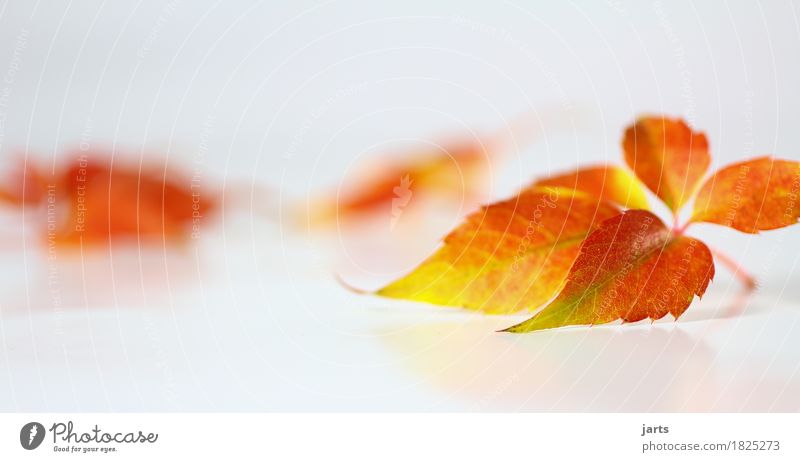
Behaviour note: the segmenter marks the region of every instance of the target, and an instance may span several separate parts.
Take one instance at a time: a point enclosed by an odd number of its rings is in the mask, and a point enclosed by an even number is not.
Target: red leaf
[[[512,332],[525,332],[571,325],[589,325],[606,323],[619,319],[629,323],[645,319],[659,319],[670,313],[677,319],[689,306],[695,295],[702,296],[714,274],[714,266],[711,254],[705,244],[692,238],[672,234],[658,217],[647,211],[629,210],[604,222],[586,238],[575,261],[570,270],[564,287],[554,301],[530,319],[506,330]]]

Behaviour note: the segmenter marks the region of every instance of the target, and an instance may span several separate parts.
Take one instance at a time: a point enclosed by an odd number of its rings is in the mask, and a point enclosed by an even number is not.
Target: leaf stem
[[[373,293],[372,292],[362,289],[356,287],[346,282],[338,273],[334,273],[335,280],[345,289],[356,294],[364,295]]]
[[[740,264],[725,254],[714,248],[710,248],[712,255],[731,271],[735,277],[737,277],[747,290],[752,290],[756,288],[756,279],[743,269]]]

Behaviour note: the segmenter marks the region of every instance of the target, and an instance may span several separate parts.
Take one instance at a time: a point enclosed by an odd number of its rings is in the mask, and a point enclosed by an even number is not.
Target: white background
[[[800,293],[797,267],[800,227],[749,236],[702,224],[691,231],[742,262],[763,284],[756,295],[740,301],[738,285],[721,266],[704,300],[696,302],[679,322],[569,329],[518,336],[493,333],[525,317],[488,317],[462,311],[353,295],[340,287],[331,275],[341,273],[358,286],[375,287],[404,273],[432,251],[469,208],[455,206],[421,225],[386,226],[370,233],[344,229],[305,233],[291,222],[309,194],[330,192],[355,177],[355,166],[399,146],[437,140],[446,134],[503,128],[514,116],[534,111],[536,142],[514,151],[491,172],[491,198],[503,198],[535,177],[582,162],[621,161],[619,142],[623,128],[642,112],[685,117],[709,135],[715,167],[765,153],[800,160],[800,25],[797,5],[791,2],[427,2],[51,2],[17,1],[0,5],[0,154],[9,161],[21,152],[51,160],[83,142],[95,149],[115,149],[129,156],[164,156],[202,171],[204,184],[221,189],[236,183],[259,186],[254,202],[230,207],[222,218],[205,222],[201,239],[182,249],[117,249],[111,254],[62,255],[48,262],[34,221],[24,224],[12,210],[1,214],[5,229],[0,288],[0,409],[27,411],[309,410],[397,410],[794,411],[800,407]]]

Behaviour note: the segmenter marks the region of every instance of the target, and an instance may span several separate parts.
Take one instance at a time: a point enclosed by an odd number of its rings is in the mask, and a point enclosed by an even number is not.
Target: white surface
[[[354,164],[400,143],[417,142],[448,132],[501,127],[511,116],[535,109],[542,118],[543,137],[492,172],[492,197],[504,197],[535,176],[579,162],[620,159],[618,143],[622,128],[643,111],[688,116],[711,140],[715,166],[764,153],[800,159],[800,92],[800,27],[794,2],[731,2],[713,5],[697,2],[567,4],[507,2],[485,6],[422,2],[238,3],[59,3],[18,1],[0,7],[0,149],[4,160],[21,150],[49,158],[83,141],[94,147],[114,146],[132,153],[164,153],[201,167],[209,182],[253,182],[271,188],[287,208],[348,176]],[[53,266],[31,238],[24,254],[13,239],[3,257],[0,308],[0,409],[25,411],[186,410],[760,410],[797,410],[800,405],[800,298],[797,266],[800,228],[749,236],[701,225],[692,232],[745,264],[763,282],[763,289],[745,304],[743,315],[725,317],[738,289],[721,266],[705,300],[695,303],[681,321],[622,327],[611,326],[514,336],[493,333],[521,317],[493,318],[455,310],[356,296],[340,288],[330,277],[334,269],[365,285],[400,274],[427,254],[466,210],[450,210],[424,227],[357,235],[298,235],[292,229],[238,210],[203,231],[203,239],[185,250],[121,249],[112,255],[60,256]],[[547,128],[553,112],[576,122],[564,131]],[[11,235],[22,229],[15,216],[4,214],[2,221]]]

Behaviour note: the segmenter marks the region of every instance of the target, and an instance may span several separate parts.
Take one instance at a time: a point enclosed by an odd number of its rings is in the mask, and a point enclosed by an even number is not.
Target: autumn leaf
[[[625,208],[645,209],[649,208],[645,192],[637,179],[626,170],[612,165],[597,166],[581,168],[539,180],[534,183],[533,187],[553,186],[569,188],[588,193],[617,204]]]
[[[444,245],[410,274],[375,292],[379,295],[500,313],[508,313],[548,304],[527,321],[508,328],[507,332],[526,332],[572,325],[587,325],[660,319],[670,313],[677,320],[696,298],[703,295],[715,273],[714,257],[733,272],[749,290],[755,287],[755,280],[734,261],[719,251],[714,253],[702,242],[684,234],[693,222],[717,223],[750,233],[792,225],[800,220],[800,162],[765,157],[734,164],[717,172],[696,192],[710,161],[707,140],[702,133],[693,132],[683,120],[646,116],[627,129],[623,142],[626,161],[638,178],[673,210],[673,228],[669,228],[655,215],[647,210],[644,192],[635,178],[614,166],[583,167],[537,181],[515,198],[486,206],[446,237]],[[693,218],[681,225],[678,210],[697,194]],[[619,213],[617,205],[629,209]],[[550,197],[556,191],[560,200]]]
[[[200,189],[200,185],[193,189],[190,178],[174,169],[166,170],[164,166],[146,164],[142,167],[118,162],[114,164],[91,156],[85,165],[78,160],[65,167],[58,182],[58,195],[63,198],[62,211],[66,217],[58,231],[60,243],[77,244],[79,240],[84,244],[104,243],[116,239],[125,238],[143,242],[173,242],[187,240],[192,232],[193,218],[198,218],[195,227],[203,218],[210,219],[212,211],[218,207],[217,199],[206,188]]]
[[[676,234],[669,230],[658,217],[648,211],[630,210],[606,220],[588,236],[581,246],[579,254],[569,271],[564,287],[554,300],[529,320],[506,329],[509,332],[526,332],[572,325],[590,325],[606,323],[619,319],[629,323],[649,318],[655,320],[670,313],[677,319],[688,307],[696,296],[702,296],[714,275],[714,262],[707,246],[696,239]]]
[[[763,157],[731,165],[722,169],[712,176],[700,189],[694,207],[693,222],[708,222],[730,227],[748,233],[757,233],[761,230],[777,229],[797,223],[800,216],[800,162],[774,159],[770,157]]]
[[[600,222],[619,213],[616,207],[595,197],[569,189],[548,187],[527,189],[517,197],[492,204],[469,216],[466,221],[447,236],[442,247],[409,274],[377,291],[377,295],[388,297],[461,307],[493,313],[510,313],[525,309],[535,309],[553,297],[561,286],[584,238]]]
[[[491,182],[492,170],[505,153],[521,149],[537,139],[543,120],[557,128],[568,125],[574,129],[574,120],[564,121],[558,114],[523,113],[508,121],[501,129],[486,133],[471,132],[452,138],[447,138],[417,149],[403,149],[356,167],[355,173],[334,190],[310,199],[295,217],[296,223],[312,228],[321,228],[389,215],[393,227],[398,217],[398,205],[411,207],[436,201],[457,202],[462,207],[470,208],[486,201]]]
[[[18,185],[0,189],[1,195],[10,204],[18,207],[35,208],[48,204],[48,213],[52,213],[48,239],[68,247],[89,246],[124,239],[134,242],[163,244],[187,240],[203,220],[210,218],[219,205],[215,194],[199,184],[193,184],[191,178],[176,169],[162,165],[115,162],[106,154],[95,152],[74,152],[66,155],[67,162],[54,169],[36,166],[32,160],[28,162],[29,176],[37,182],[27,181],[25,195],[20,195]],[[30,190],[30,184],[37,187]]]
[[[436,148],[414,152],[405,152],[393,159],[363,167],[355,179],[344,184],[336,191],[319,198],[311,200],[303,215],[298,217],[299,221],[314,227],[324,226],[370,216],[382,212],[387,214],[396,212],[398,200],[408,204],[412,197],[416,200],[428,199],[432,197],[477,199],[482,196],[486,182],[481,180],[490,169],[491,158],[500,147],[486,140],[461,140],[455,143]]]
[[[635,124],[627,129],[622,143],[626,162],[647,187],[666,203],[673,212],[677,212],[693,196],[699,182],[703,177],[710,163],[710,159],[708,142],[704,133],[694,132],[683,120],[660,117],[644,117],[637,120]]]

